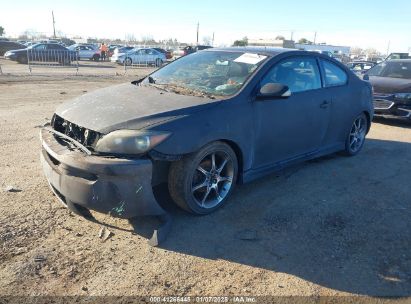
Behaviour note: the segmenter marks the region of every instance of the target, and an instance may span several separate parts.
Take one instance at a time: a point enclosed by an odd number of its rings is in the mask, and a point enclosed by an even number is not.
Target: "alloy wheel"
[[[365,118],[363,116],[359,116],[354,122],[351,129],[349,139],[349,147],[352,152],[355,153],[360,150],[364,142],[367,130],[367,122]]]
[[[227,153],[223,152],[214,152],[207,155],[201,160],[194,173],[192,182],[191,191],[195,201],[200,207],[208,209],[213,208],[222,202],[229,192],[232,186],[234,175],[234,168],[233,161]]]

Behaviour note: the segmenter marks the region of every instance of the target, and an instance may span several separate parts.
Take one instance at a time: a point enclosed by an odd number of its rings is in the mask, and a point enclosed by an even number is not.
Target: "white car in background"
[[[161,66],[166,60],[166,55],[154,49],[150,48],[135,48],[130,51],[125,53],[114,53],[111,58],[111,62],[115,62],[119,64],[125,64],[126,66],[135,65],[150,65]]]
[[[79,58],[79,60],[90,60],[99,61],[100,59],[100,51],[97,47],[90,44],[86,45],[82,45],[74,44],[76,45],[69,46],[68,49],[74,51],[78,52]]]

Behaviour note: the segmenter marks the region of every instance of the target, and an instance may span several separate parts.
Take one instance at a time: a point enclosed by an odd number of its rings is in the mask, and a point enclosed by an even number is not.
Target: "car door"
[[[262,100],[255,100],[253,105],[254,110],[255,140],[254,144],[255,148],[253,166],[255,168],[276,165],[305,156],[318,150],[321,146],[326,135],[330,117],[330,96],[323,93],[320,69],[316,57],[307,55],[308,56],[289,57],[274,65],[260,81],[260,87],[268,83],[280,83],[289,87],[291,94],[288,98],[269,98]]]
[[[30,49],[29,50],[28,54],[29,56],[29,60],[32,61],[36,61],[40,62],[47,61],[45,60],[46,56],[46,45],[44,44],[39,44],[34,46]]]
[[[332,97],[331,120],[327,136],[324,141],[326,146],[332,146],[345,141],[346,135],[346,128],[352,125],[352,119],[359,113],[357,111],[359,103],[358,99],[362,93],[360,88],[358,92],[349,88],[349,77],[345,70],[336,62],[322,58],[320,60],[320,64],[322,71],[324,87],[324,93]]]

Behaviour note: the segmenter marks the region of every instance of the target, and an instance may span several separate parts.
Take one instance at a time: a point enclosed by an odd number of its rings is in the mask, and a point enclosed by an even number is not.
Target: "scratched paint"
[[[118,204],[120,205],[111,209],[110,213],[115,213],[121,216],[124,213],[125,209],[125,201],[122,201]]]
[[[144,188],[141,186],[138,188],[137,187],[136,194],[137,194]]]

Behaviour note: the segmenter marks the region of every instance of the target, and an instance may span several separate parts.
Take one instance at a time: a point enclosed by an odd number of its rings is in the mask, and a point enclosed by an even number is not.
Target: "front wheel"
[[[131,58],[125,58],[125,61],[124,62],[126,66],[131,66],[132,65],[132,61]]]
[[[356,117],[356,118],[353,122],[346,140],[344,154],[351,156],[358,154],[361,150],[364,144],[366,135],[368,128],[368,122],[366,117],[364,113],[363,113]]]
[[[185,210],[198,215],[208,214],[216,210],[224,204],[235,185],[238,169],[237,156],[230,146],[222,142],[214,142],[205,146],[197,152],[190,155],[177,162],[172,163],[169,174],[169,188],[170,194],[176,204]]]

